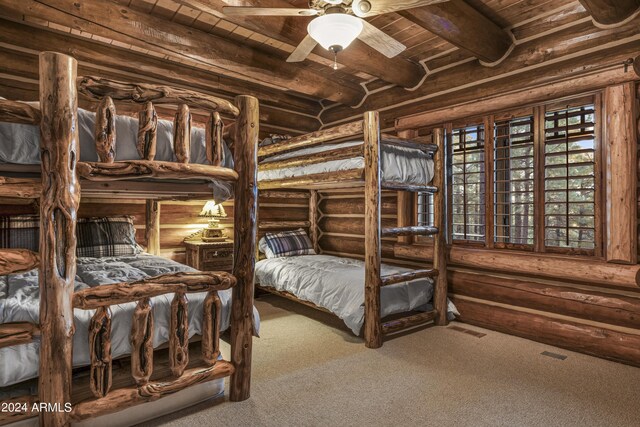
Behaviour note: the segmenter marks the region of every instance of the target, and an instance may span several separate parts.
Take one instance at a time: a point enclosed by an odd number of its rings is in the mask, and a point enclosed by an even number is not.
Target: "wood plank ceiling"
[[[407,46],[406,52],[390,60],[357,40],[339,56],[340,69],[332,70],[332,56],[318,46],[304,63],[290,65],[284,61],[306,34],[307,18],[254,17],[248,18],[226,16],[220,11],[224,5],[258,5],[264,7],[307,7],[307,0],[105,0],[3,0],[0,7],[0,96],[34,98],[37,87],[36,53],[47,49],[73,54],[80,62],[80,72],[130,80],[161,81],[229,97],[244,93],[260,98],[263,127],[268,132],[298,133],[349,120],[367,109],[381,109],[387,127],[397,115],[474,99],[532,82],[539,83],[617,63],[640,54],[640,0],[456,0],[367,19],[371,23]]]

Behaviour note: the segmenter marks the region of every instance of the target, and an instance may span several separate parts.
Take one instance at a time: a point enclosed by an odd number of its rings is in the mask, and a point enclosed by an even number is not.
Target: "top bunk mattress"
[[[381,182],[398,183],[413,185],[426,185],[430,183],[434,174],[434,164],[431,154],[419,149],[384,144],[383,139],[380,153],[381,161]],[[363,169],[365,164],[363,155],[351,158],[329,161],[315,164],[278,169],[258,171],[258,181],[268,181],[299,177],[307,175],[328,173],[358,169]],[[364,140],[359,140],[336,144],[322,145],[277,155],[264,160],[262,164],[299,157],[331,150],[356,146],[364,144]]]
[[[40,136],[38,126],[31,125],[0,122],[0,163],[6,163],[26,165],[33,165],[40,164]],[[138,120],[127,116],[117,115],[116,120],[116,161],[129,160],[142,160],[136,148],[138,129]],[[87,162],[98,162],[98,156],[95,145],[95,113],[82,109],[78,109],[78,120],[80,151],[80,161]],[[157,127],[157,143],[155,160],[161,161],[176,162],[173,146],[173,122],[166,120],[158,120]],[[199,164],[208,164],[206,153],[205,130],[201,128],[191,127],[191,138],[190,163]],[[211,180],[214,200],[221,202],[233,196],[233,183]],[[225,142],[223,148],[223,157],[221,165],[228,168],[233,168],[233,157]]]

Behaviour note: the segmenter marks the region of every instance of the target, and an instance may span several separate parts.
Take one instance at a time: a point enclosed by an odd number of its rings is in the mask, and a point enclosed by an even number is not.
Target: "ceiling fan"
[[[265,8],[257,7],[225,6],[222,10],[224,14],[231,15],[256,16],[279,16],[304,17],[317,16],[309,24],[307,28],[308,34],[289,56],[286,62],[302,62],[318,44],[334,54],[334,69],[337,69],[337,54],[346,48],[357,38],[391,59],[406,49],[404,45],[377,28],[362,18],[443,2],[448,0],[410,0],[406,1],[386,0],[309,0],[309,8]]]

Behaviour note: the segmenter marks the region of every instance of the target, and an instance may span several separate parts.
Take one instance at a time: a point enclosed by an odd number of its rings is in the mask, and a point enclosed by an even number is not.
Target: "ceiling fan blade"
[[[318,44],[310,35],[307,35],[300,43],[287,59],[287,62],[300,62],[304,61],[307,57]]]
[[[313,16],[317,15],[318,11],[314,9],[292,8],[262,8],[256,7],[226,6],[222,8],[222,12],[227,15],[256,16]]]
[[[358,38],[372,48],[380,52],[389,58],[393,58],[405,50],[406,46],[394,39],[365,20],[362,20],[363,24],[363,29]]]
[[[359,17],[369,17],[386,13],[394,12],[444,2],[449,0],[406,0],[402,1],[390,0],[354,0],[352,4],[352,8],[355,15]]]

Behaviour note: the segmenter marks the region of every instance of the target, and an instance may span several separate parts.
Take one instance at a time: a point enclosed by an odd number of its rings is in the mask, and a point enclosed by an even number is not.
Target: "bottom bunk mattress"
[[[198,271],[192,268],[168,259],[146,254],[100,258],[78,258],[75,287],[76,291],[90,287],[114,283],[129,282],[168,273]],[[39,298],[38,269],[23,273],[0,277],[0,323],[21,322],[39,323]],[[37,337],[33,342],[0,349],[0,387],[4,387],[37,377],[39,366],[39,352],[40,342]],[[113,358],[128,355],[131,349],[129,340],[133,313],[137,303],[127,303],[111,306],[112,320],[111,345]],[[74,309],[75,331],[73,346],[73,367],[86,366],[90,364],[88,341],[89,322],[95,311]],[[154,321],[154,334],[153,343],[155,348],[168,341],[169,336],[171,305],[173,293],[151,298],[153,307]],[[187,294],[188,304],[189,336],[200,334],[202,329],[203,305],[206,293]],[[231,290],[218,292],[222,303],[221,330],[227,329],[230,323],[231,305]],[[254,324],[256,334],[259,328],[259,316],[254,306]]]
[[[354,334],[358,335],[364,322],[364,262],[359,260],[326,255],[306,255],[265,259],[256,263],[256,279],[260,286],[288,292],[302,300],[307,301],[332,312],[345,322]],[[430,308],[429,304],[433,295],[433,282],[429,277],[382,287],[381,290],[381,317],[413,310],[424,311]],[[382,276],[410,271],[410,269],[382,264],[381,272]]]

